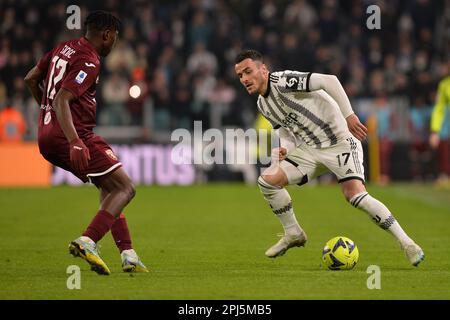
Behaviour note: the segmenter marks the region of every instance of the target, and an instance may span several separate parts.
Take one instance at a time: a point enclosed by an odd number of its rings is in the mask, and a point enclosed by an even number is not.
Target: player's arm
[[[41,86],[43,80],[44,80],[47,73],[52,55],[52,51],[49,51],[41,57],[36,66],[31,69],[27,74],[24,79],[24,81],[28,89],[38,104],[41,105],[42,101],[43,94],[43,90]]]
[[[430,144],[433,149],[436,149],[439,145],[440,142],[439,133],[441,130],[445,115],[445,108],[448,103],[447,99],[446,99],[444,83],[442,81],[438,88],[436,103],[433,109],[431,120],[431,124]]]
[[[309,78],[307,85],[307,89],[310,91],[320,90],[321,89],[328,93],[337,103],[343,115],[347,122],[348,127],[350,131],[357,139],[361,140],[365,139],[368,130],[359,120],[359,119],[355,114],[351,106],[350,102],[346,93],[340,82],[336,76],[326,74],[312,73]]]
[[[288,155],[296,148],[298,144],[296,139],[292,132],[283,127],[278,128],[274,131],[278,135],[280,143],[278,148],[273,148],[271,156],[273,161],[280,161],[285,160]]]
[[[70,102],[76,98],[72,92],[63,88],[61,88],[58,92],[53,102],[53,109],[56,115],[59,124],[64,134],[70,145],[70,161],[76,170],[81,171],[87,168],[90,158],[89,149],[85,145],[78,135],[74,125],[70,108]]]
[[[28,72],[24,79],[24,81],[28,89],[38,104],[39,105],[41,104],[43,95],[43,90],[40,85],[44,78],[45,78],[46,72],[45,72],[39,68],[40,67],[35,66]]]
[[[65,136],[69,142],[79,138],[73,123],[72,117],[70,109],[70,102],[76,98],[71,91],[61,88],[58,92],[53,102],[53,109],[57,117],[58,122]]]

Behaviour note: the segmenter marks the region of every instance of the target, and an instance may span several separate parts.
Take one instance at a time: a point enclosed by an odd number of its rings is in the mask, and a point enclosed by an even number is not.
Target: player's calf
[[[266,251],[266,256],[274,258],[282,255],[290,248],[296,246],[303,246],[306,242],[307,239],[306,234],[302,229],[297,221],[296,217],[293,210],[292,201],[290,196],[286,189],[282,187],[272,185],[271,183],[267,182],[263,175],[258,180],[258,184],[260,189],[271,208],[274,213],[280,221],[284,229],[284,235],[277,243]]]
[[[101,203],[101,208],[111,213],[115,218],[119,217],[121,213],[128,203],[134,198],[136,194],[136,190],[131,180],[122,168],[120,168],[115,171],[109,175],[105,177],[97,183],[98,187],[102,190],[102,194],[104,194],[103,199]]]
[[[275,186],[265,181],[264,177],[259,177],[258,181],[258,185],[265,198],[268,202],[271,208],[274,213],[279,219],[283,227],[286,234],[294,235],[298,235],[301,233],[301,229],[298,223],[293,210],[292,201],[290,196],[286,189],[282,187]]]

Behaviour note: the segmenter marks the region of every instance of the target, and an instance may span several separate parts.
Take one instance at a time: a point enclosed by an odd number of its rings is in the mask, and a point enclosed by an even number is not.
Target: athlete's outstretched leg
[[[425,258],[422,249],[409,237],[389,210],[384,204],[370,195],[361,181],[354,179],[346,181],[341,184],[344,195],[348,202],[357,208],[367,213],[378,226],[387,231],[395,237],[401,246],[411,263],[416,266]]]
[[[266,256],[274,258],[282,255],[290,248],[294,246],[303,246],[307,239],[306,233],[301,228],[295,216],[290,195],[284,187],[288,184],[288,180],[284,172],[280,168],[276,168],[269,174],[264,174],[258,178],[258,183],[259,187],[265,198],[268,202],[272,210],[279,219],[284,229],[285,235],[279,240],[280,241],[266,251]]]

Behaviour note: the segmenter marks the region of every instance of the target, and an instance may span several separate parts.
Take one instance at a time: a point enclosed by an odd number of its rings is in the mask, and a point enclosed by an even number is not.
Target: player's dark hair
[[[236,56],[235,60],[235,64],[237,64],[246,59],[249,58],[255,61],[258,61],[263,62],[263,55],[259,52],[256,50],[251,49],[247,49],[242,51]]]
[[[105,11],[97,10],[99,11],[94,11],[89,14],[86,19],[84,24],[87,31],[96,31],[113,30],[119,31],[121,27],[121,21],[116,17],[110,13]]]

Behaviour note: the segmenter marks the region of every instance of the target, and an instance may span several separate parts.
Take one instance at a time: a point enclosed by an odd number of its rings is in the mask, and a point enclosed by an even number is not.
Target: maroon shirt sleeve
[[[38,61],[37,66],[40,70],[45,71],[47,71],[50,64],[50,60],[52,56],[53,50],[52,50],[48,52]]]
[[[100,66],[98,62],[93,60],[92,58],[81,55],[73,58],[75,59],[70,63],[68,71],[63,80],[61,87],[72,92],[76,98],[78,98],[83,95],[86,91],[88,89],[95,83],[100,70]]]

